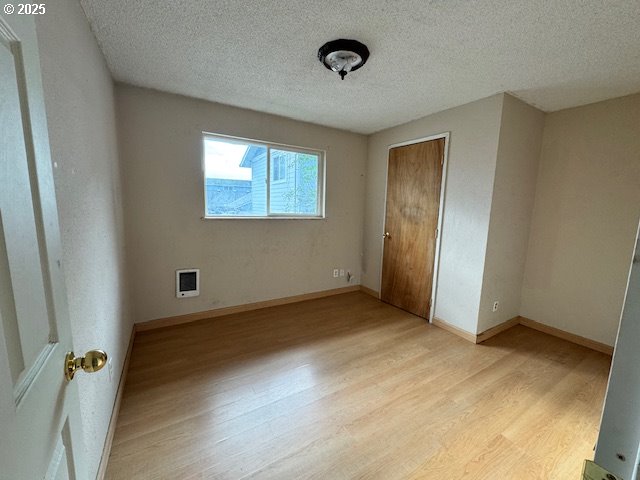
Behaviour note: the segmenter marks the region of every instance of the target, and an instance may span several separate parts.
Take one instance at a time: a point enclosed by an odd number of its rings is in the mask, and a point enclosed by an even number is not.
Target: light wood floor
[[[358,292],[220,318],[138,334],[136,340],[106,478],[111,479],[386,479],[501,479],[579,479],[583,459],[592,457],[610,362],[610,357],[518,325],[480,345],[474,345],[406,313]]]

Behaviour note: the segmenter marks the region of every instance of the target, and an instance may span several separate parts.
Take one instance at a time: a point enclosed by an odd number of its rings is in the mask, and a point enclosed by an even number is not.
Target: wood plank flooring
[[[387,479],[502,479],[578,480],[583,460],[592,457],[611,357],[518,325],[478,346],[359,292],[233,315],[139,334],[136,339],[106,477],[111,480],[152,479]]]

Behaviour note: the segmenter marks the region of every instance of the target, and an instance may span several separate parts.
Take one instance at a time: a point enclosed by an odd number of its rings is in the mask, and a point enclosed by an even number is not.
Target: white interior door
[[[5,480],[64,479],[85,479],[78,396],[75,382],[67,383],[63,375],[65,354],[71,347],[71,337],[61,265],[61,250],[56,206],[34,20],[30,15],[4,15],[0,15],[0,479]]]
[[[595,456],[596,463],[621,479],[628,480],[640,479],[640,230],[639,230],[627,287],[626,295],[615,349]]]

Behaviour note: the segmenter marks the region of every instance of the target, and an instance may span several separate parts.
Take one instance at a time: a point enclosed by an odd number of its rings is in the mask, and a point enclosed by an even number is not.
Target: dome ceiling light
[[[355,40],[343,39],[339,39],[325,43],[318,51],[318,58],[326,68],[331,70],[339,74],[342,80],[349,72],[357,70],[365,64],[368,58],[370,53],[367,47],[363,44]]]

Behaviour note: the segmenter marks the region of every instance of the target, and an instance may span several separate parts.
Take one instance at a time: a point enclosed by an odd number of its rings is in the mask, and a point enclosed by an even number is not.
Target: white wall
[[[623,302],[629,264],[629,254],[632,250],[640,211],[640,95],[633,95],[546,115],[539,174],[523,289],[521,314],[539,322],[610,345],[614,342]]]
[[[334,279],[331,274],[333,267],[350,269],[356,274],[355,285],[360,281],[360,257],[364,203],[364,178],[367,144],[364,136],[256,112],[125,85],[116,85],[119,134],[125,181],[127,240],[131,260],[129,272],[135,299],[136,322],[347,286],[346,277]],[[203,131],[326,150],[326,219],[320,220],[201,220],[204,212],[201,135]],[[175,299],[175,270],[184,267],[201,268],[201,293],[199,297]]]
[[[54,170],[57,200],[60,220],[64,267],[75,352],[80,353],[93,348],[104,348],[112,358],[114,377],[110,384],[107,369],[94,375],[80,375],[76,377],[79,384],[85,443],[76,448],[84,448],[92,476],[97,471],[132,325],[126,293],[121,185],[118,161],[112,80],[80,6],[75,0],[58,0],[47,4],[46,14],[37,16],[37,29],[52,157],[57,166]]]
[[[370,135],[367,169],[366,204],[364,235],[363,285],[379,292],[381,273],[382,236],[383,231],[388,150],[389,145],[451,131],[441,245],[440,269],[435,309],[435,316],[471,333],[476,333],[488,233],[503,98],[500,94],[416,120],[408,123]]]
[[[491,214],[487,246],[477,331],[479,333],[519,315],[521,303],[521,295],[535,194],[544,120],[544,113],[505,93],[503,105],[491,210]],[[496,312],[492,310],[494,301],[499,301],[499,306]]]

